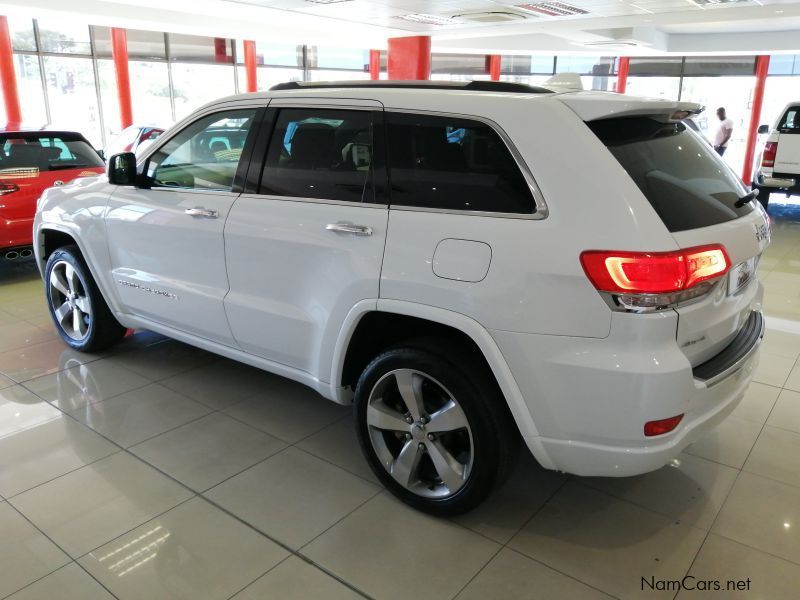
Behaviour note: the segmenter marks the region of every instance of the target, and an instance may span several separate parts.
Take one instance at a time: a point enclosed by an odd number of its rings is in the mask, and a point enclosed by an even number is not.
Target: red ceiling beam
[[[431,38],[427,36],[413,36],[407,37],[389,38],[388,43],[388,79],[393,80],[425,80],[430,79],[431,67]]]

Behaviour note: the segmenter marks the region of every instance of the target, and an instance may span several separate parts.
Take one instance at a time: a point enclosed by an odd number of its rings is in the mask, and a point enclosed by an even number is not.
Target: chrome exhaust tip
[[[11,261],[16,260],[20,255],[18,251],[12,250],[13,251],[8,251],[4,256],[5,259]]]
[[[28,258],[32,256],[34,252],[30,249],[24,249],[18,253],[21,258]]]

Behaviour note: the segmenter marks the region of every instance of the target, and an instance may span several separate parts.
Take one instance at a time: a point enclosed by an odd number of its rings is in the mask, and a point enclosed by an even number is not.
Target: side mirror
[[[116,185],[135,185],[137,176],[136,169],[136,156],[131,152],[116,154],[109,159],[107,169],[108,178],[110,183]]]
[[[96,151],[98,152],[97,153],[100,158],[105,161],[106,159],[105,151],[101,149]]]
[[[769,133],[769,126],[765,124],[763,124],[758,127],[758,134],[765,134]]]

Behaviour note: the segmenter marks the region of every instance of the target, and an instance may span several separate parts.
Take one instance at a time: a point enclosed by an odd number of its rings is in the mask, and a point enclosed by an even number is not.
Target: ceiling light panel
[[[463,21],[452,17],[429,14],[425,13],[412,13],[408,14],[395,16],[394,18],[414,23],[439,26],[454,25],[458,25],[463,24]]]
[[[543,16],[556,17],[587,15],[589,11],[579,7],[563,2],[539,2],[535,3],[519,4],[514,7]]]

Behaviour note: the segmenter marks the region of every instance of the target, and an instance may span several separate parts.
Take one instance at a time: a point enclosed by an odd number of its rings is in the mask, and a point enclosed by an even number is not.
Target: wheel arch
[[[117,314],[116,305],[116,298],[107,288],[105,280],[100,277],[95,264],[79,236],[68,229],[48,224],[43,226],[39,229],[35,247],[35,252],[40,273],[45,277],[45,268],[49,257],[53,252],[66,245],[75,245],[80,252],[103,298],[113,313]]]
[[[340,396],[348,386],[354,386],[360,373],[369,361],[382,349],[406,339],[444,335],[455,341],[470,345],[478,353],[493,375],[503,395],[520,432],[526,440],[538,437],[538,433],[518,386],[499,348],[487,330],[475,320],[465,315],[436,307],[403,301],[382,299],[377,302],[360,306],[357,314],[348,315],[334,355],[333,373],[331,379]],[[543,465],[547,463],[546,457],[537,457]],[[374,329],[387,325],[376,334]]]

